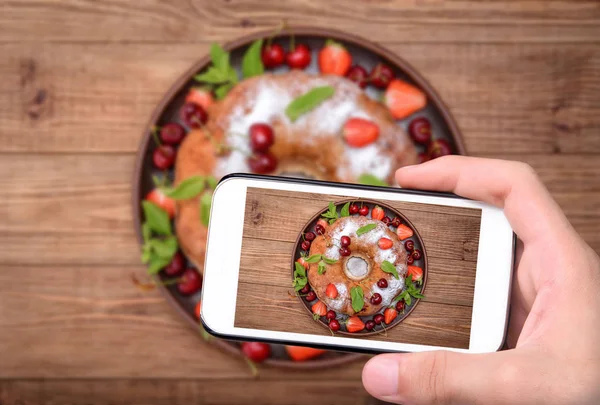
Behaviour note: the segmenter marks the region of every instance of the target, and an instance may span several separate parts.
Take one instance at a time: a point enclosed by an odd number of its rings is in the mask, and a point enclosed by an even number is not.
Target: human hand
[[[447,156],[416,166],[401,168],[396,173],[396,179],[402,187],[454,192],[462,196],[486,202],[502,208],[518,238],[517,256],[511,299],[511,312],[507,337],[508,350],[487,354],[465,354],[446,351],[379,355],[368,361],[363,370],[363,384],[370,394],[382,400],[410,405],[441,404],[526,404],[600,404],[600,258],[575,231],[557,204],[531,168],[524,163],[455,156]]]

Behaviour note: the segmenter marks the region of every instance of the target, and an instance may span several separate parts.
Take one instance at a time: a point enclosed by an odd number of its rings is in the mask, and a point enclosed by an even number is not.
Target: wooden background
[[[272,28],[286,18],[290,24],[309,24],[346,30],[376,41],[407,59],[434,85],[455,114],[470,154],[521,160],[534,166],[575,227],[596,251],[600,251],[600,6],[597,0],[457,1],[425,0],[295,0],[271,2],[255,0],[0,0],[0,182],[3,192],[0,208],[0,403],[7,404],[188,404],[198,402],[225,404],[254,403],[365,403],[369,401],[360,383],[361,362],[332,371],[292,372],[264,369],[258,381],[253,380],[245,364],[204,344],[156,292],[144,294],[131,287],[129,273],[144,274],[134,233],[130,203],[130,188],[135,152],[150,113],[174,80],[207,51],[211,41],[225,42],[252,31]]]
[[[347,198],[342,196],[249,188],[247,192],[235,319],[235,327],[323,335],[330,336],[330,331],[315,321],[297,297],[290,296],[293,292],[291,285],[291,261],[295,243],[307,222],[317,213],[327,208],[329,203],[343,200]],[[426,249],[428,262],[428,276],[424,294],[426,298],[419,303],[406,319],[383,334],[361,338],[365,339],[451,347],[468,348],[470,331],[481,214],[481,210],[465,208],[382,200],[380,202],[395,208],[408,218],[420,234]]]

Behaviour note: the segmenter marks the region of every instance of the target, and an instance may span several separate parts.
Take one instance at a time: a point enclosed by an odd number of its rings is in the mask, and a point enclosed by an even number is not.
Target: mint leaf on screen
[[[165,195],[176,200],[186,200],[195,197],[204,191],[206,182],[206,179],[202,176],[193,176],[184,180],[178,184],[175,188],[171,187],[163,188],[162,190]]]
[[[242,72],[244,78],[248,78],[260,75],[264,73],[264,66],[261,57],[263,39],[259,39],[250,45],[246,51],[243,57],[242,64]]]
[[[353,309],[357,314],[364,306],[364,294],[362,289],[360,286],[356,286],[350,289],[351,296],[351,303]]]
[[[350,202],[347,202],[342,208],[340,213],[341,217],[346,217],[350,215],[349,210]]]
[[[371,174],[361,174],[358,179],[358,183],[366,185],[379,186],[388,186],[390,185],[386,182]]]
[[[396,268],[395,265],[390,262],[386,260],[384,260],[381,264],[381,269],[385,272],[391,274],[397,279],[399,279],[399,276]]]
[[[373,223],[372,224],[368,224],[358,228],[356,232],[357,236],[361,236],[361,235],[366,233],[376,228],[377,226],[377,224]]]
[[[326,100],[334,95],[335,89],[330,86],[323,86],[321,87],[316,87],[293,100],[286,108],[285,112],[290,121],[294,122],[302,115],[317,107]]]

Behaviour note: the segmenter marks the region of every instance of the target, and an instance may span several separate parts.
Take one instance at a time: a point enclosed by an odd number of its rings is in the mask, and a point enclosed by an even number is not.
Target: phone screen
[[[361,339],[463,349],[469,349],[482,215],[482,209],[382,199],[354,198],[348,196],[248,187],[246,193],[238,283],[235,305],[234,327],[238,328]]]

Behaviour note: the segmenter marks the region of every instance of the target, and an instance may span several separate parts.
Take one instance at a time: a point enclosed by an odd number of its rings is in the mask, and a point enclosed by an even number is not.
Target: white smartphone
[[[412,352],[441,349],[478,353],[500,350],[505,338],[515,243],[515,237],[502,209],[451,194],[241,174],[224,177],[214,191],[204,272],[201,319],[208,333],[227,339],[256,340],[361,352]]]

